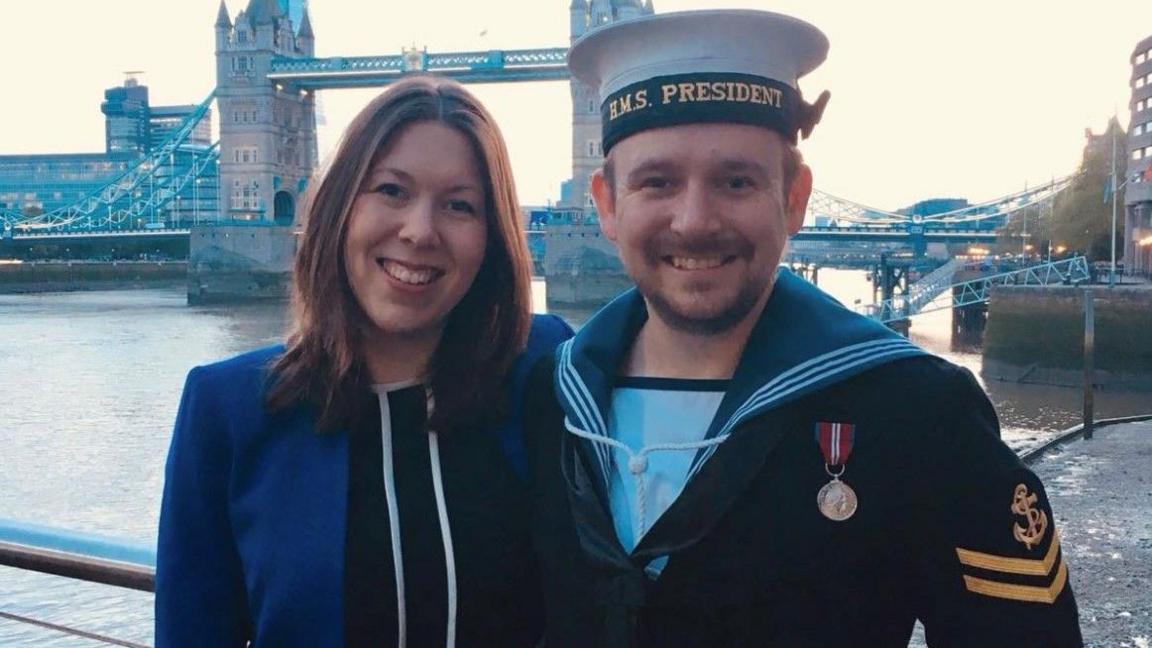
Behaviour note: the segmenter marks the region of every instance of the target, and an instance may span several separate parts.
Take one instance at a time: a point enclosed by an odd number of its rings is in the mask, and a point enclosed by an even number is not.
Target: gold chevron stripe
[[[969,591],[989,596],[1020,601],[1052,604],[1064,589],[1067,578],[1066,563],[1062,560],[1053,582],[1047,587],[1040,587],[1009,584],[977,578],[969,576],[964,576],[965,585]]]
[[[1046,576],[1050,574],[1058,554],[1059,544],[1059,533],[1054,532],[1048,552],[1043,559],[1032,559],[1010,558],[959,548],[955,548],[961,564],[988,570],[1021,575]]]

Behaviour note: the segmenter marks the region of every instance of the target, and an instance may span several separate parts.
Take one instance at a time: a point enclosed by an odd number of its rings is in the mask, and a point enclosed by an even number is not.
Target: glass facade
[[[105,99],[101,105],[101,110],[106,117],[106,153],[128,152],[142,152],[148,149],[148,119],[149,111],[147,86],[138,86],[135,81],[130,79],[123,87],[110,88],[104,92]]]
[[[106,152],[40,155],[0,155],[0,213],[7,217],[33,216],[71,206],[98,192],[117,178],[145,163],[149,153],[163,146],[195,110],[195,105],[149,107],[148,89],[130,78],[124,86],[107,89],[100,108],[106,119]],[[160,192],[172,181],[187,181],[176,196],[157,208],[149,208],[143,221],[156,223],[163,222],[178,226],[204,220],[216,220],[219,213],[218,165],[213,161],[195,180],[190,177],[193,166],[203,166],[211,144],[211,113],[202,119],[186,142],[165,159],[160,159],[150,177],[139,184],[133,194],[103,208],[110,212],[127,209],[134,199],[146,198],[154,191]],[[145,222],[133,222],[122,226],[143,226]]]
[[[67,206],[96,191],[137,164],[140,159],[135,153],[112,153],[104,154],[12,155],[0,156],[0,210],[34,215]]]

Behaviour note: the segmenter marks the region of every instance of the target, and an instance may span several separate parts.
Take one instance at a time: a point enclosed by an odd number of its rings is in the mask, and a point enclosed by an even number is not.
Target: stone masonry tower
[[[217,73],[217,96],[220,124],[220,209],[225,220],[258,221],[291,224],[299,197],[317,161],[314,94],[274,83],[267,78],[274,58],[305,58],[314,56],[314,36],[306,7],[296,29],[278,0],[249,0],[247,7],[231,22],[225,2],[221,1],[215,26]]]
[[[572,126],[573,148],[573,173],[567,202],[561,207],[591,209],[592,205],[589,192],[589,177],[602,163],[600,101],[596,91],[572,79],[571,84],[573,122]],[[570,34],[572,42],[593,29],[616,21],[653,14],[652,0],[572,0],[570,7]]]

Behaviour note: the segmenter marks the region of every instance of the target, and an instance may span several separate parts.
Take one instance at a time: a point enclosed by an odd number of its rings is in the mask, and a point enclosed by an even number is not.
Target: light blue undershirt
[[[618,538],[625,549],[631,552],[651,527],[667,510],[682,492],[697,448],[656,450],[644,453],[643,449],[662,444],[683,444],[699,442],[703,439],[719,407],[728,381],[637,378],[625,378],[613,391],[608,427],[609,436],[630,448],[633,456],[618,447],[612,450],[614,468],[609,491],[610,508]],[[646,567],[650,576],[657,577],[668,560],[666,556],[653,561]]]

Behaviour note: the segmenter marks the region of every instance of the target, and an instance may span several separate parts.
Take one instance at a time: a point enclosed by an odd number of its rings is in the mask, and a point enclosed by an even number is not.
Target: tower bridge
[[[0,205],[0,240],[61,235],[141,236],[149,228],[166,230],[169,236],[199,222],[291,224],[304,187],[318,163],[315,93],[320,90],[384,86],[411,74],[439,74],[467,83],[568,81],[572,100],[572,171],[566,198],[558,207],[567,214],[589,212],[588,176],[601,164],[599,100],[594,91],[571,79],[565,66],[566,47],[438,53],[416,48],[389,55],[315,57],[315,35],[306,6],[294,0],[248,0],[245,8],[233,17],[222,0],[214,24],[217,85],[212,94],[198,105],[180,129],[128,171],[110,179],[105,186],[73,204],[37,215]],[[906,242],[917,250],[932,242],[987,243],[995,239],[994,231],[1012,212],[1050,202],[1070,183],[1067,178],[1016,194],[926,217],[877,209],[816,190],[810,202],[807,225],[796,238],[800,241]],[[571,40],[603,24],[653,13],[652,0],[571,0],[569,11]],[[192,162],[173,172],[174,165],[163,163],[177,151],[187,152],[187,138],[201,122],[214,100],[220,128],[219,142],[191,155]],[[207,179],[210,167],[214,174],[213,214],[187,209],[188,189]]]

